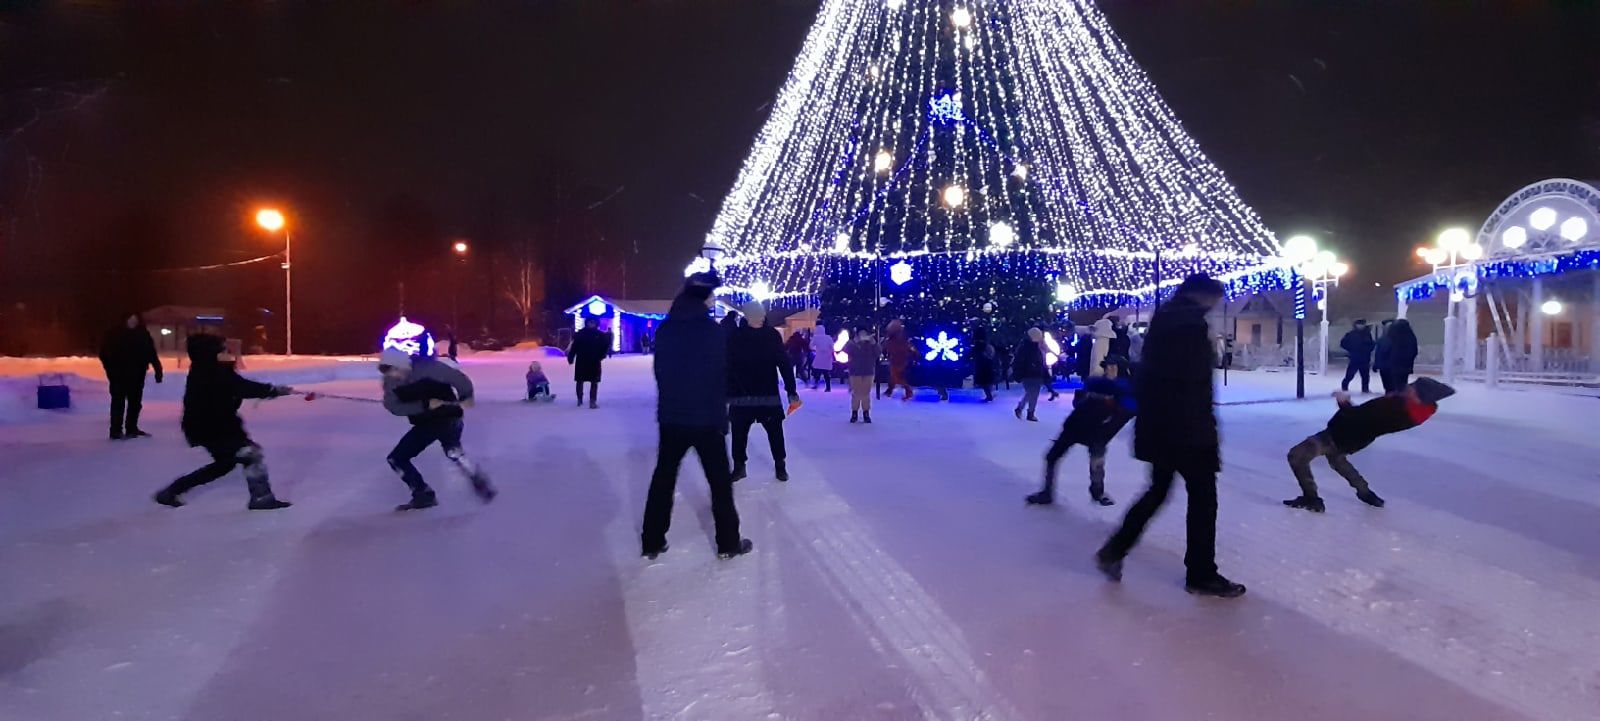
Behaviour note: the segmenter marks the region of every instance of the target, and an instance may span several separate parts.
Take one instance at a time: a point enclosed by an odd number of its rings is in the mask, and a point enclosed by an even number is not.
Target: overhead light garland
[[[1189,272],[1208,271],[1238,293],[1286,285],[1278,242],[1183,128],[1091,0],[1026,0],[952,3],[929,0],[825,0],[797,59],[708,235],[730,251],[718,264],[733,289],[766,281],[773,302],[797,305],[822,300],[825,316],[850,316],[876,309],[877,293],[860,291],[884,277],[886,259],[903,262],[918,281],[889,296],[897,314],[922,313],[948,321],[973,316],[984,301],[1031,314],[1052,306],[1059,285],[1073,289],[1065,304],[1087,306],[1149,301],[1158,286],[1171,286]]]

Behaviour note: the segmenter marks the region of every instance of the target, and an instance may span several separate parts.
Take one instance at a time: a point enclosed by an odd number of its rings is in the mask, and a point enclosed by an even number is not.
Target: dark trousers
[[[1149,522],[1166,500],[1176,475],[1182,475],[1186,484],[1188,500],[1187,523],[1187,548],[1185,559],[1188,580],[1192,582],[1208,581],[1216,576],[1215,549],[1217,503],[1216,473],[1205,464],[1193,464],[1187,467],[1152,464],[1150,487],[1130,508],[1121,527],[1106,543],[1099,552],[1102,559],[1121,560],[1135,546]]]
[[[1087,448],[1089,457],[1090,494],[1097,499],[1104,495],[1104,483],[1106,450],[1106,437],[1102,428],[1088,431],[1070,426],[1064,423],[1062,430],[1047,451],[1045,459],[1046,463],[1044,485],[1041,491],[1052,498],[1054,497],[1058,464],[1067,454],[1073,445],[1083,445]]]
[[[1379,370],[1380,379],[1386,393],[1394,393],[1403,390],[1408,383],[1410,373],[1387,368],[1383,368]]]
[[[141,374],[136,376],[113,378],[109,379],[109,389],[111,397],[110,418],[110,432],[115,435],[126,433],[136,433],[139,429],[139,420],[142,409],[142,398],[145,382],[145,376]]]
[[[589,383],[589,403],[595,404],[598,391],[598,381],[588,382]],[[576,398],[579,405],[583,403],[585,381],[578,381],[576,384]]]
[[[228,474],[236,466],[242,466],[251,500],[272,499],[273,493],[268,480],[268,473],[261,447],[246,438],[239,441],[213,444],[203,447],[213,459],[211,463],[173,481],[163,492],[177,497],[188,491],[219,479]]]
[[[772,457],[776,465],[782,466],[786,457],[785,439],[783,431],[784,409],[780,407],[735,407],[730,408],[730,419],[732,434],[732,456],[735,465],[744,465],[747,460],[747,449],[751,426],[758,422],[766,431]]]
[[[1361,384],[1362,392],[1370,392],[1370,364],[1367,362],[1362,362],[1352,359],[1348,365],[1342,383],[1342,389],[1348,391],[1350,383],[1359,372],[1361,379]]]
[[[1327,458],[1330,467],[1341,476],[1359,493],[1370,492],[1369,484],[1348,459],[1348,455],[1339,450],[1334,443],[1331,435],[1325,430],[1307,438],[1292,448],[1288,453],[1288,462],[1302,490],[1302,495],[1306,497],[1318,498],[1318,491],[1310,468],[1312,460],[1320,456]]]
[[[387,462],[411,491],[414,499],[434,499],[434,492],[426,483],[412,461],[432,444],[437,442],[449,460],[476,486],[487,485],[487,475],[467,457],[460,443],[465,424],[458,419],[431,420],[413,426],[400,440],[387,457]]]
[[[817,369],[813,368],[813,378],[811,386],[814,390],[820,382],[825,384],[825,391],[831,392],[831,381],[833,373],[832,369]]]
[[[641,540],[644,551],[658,550],[666,545],[666,535],[670,526],[677,475],[684,456],[692,448],[698,456],[709,485],[717,548],[719,552],[736,552],[740,545],[739,519],[735,505],[727,453],[721,428],[668,425],[662,424],[660,428],[660,441],[657,460],[645,506]]]

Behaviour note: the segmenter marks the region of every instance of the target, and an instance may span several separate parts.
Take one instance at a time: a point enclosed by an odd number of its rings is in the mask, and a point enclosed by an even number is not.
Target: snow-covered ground
[[[567,365],[547,361],[561,400],[548,406],[518,403],[524,353],[467,360],[484,400],[469,416],[466,444],[493,472],[504,494],[484,508],[434,450],[420,464],[441,492],[441,508],[401,517],[388,510],[407,496],[382,459],[406,424],[365,402],[285,399],[245,407],[247,423],[266,449],[276,488],[296,507],[277,513],[246,512],[244,483],[235,475],[195,493],[183,510],[152,505],[148,494],[204,459],[180,440],[170,393],[147,405],[152,441],[104,441],[103,392],[86,385],[72,414],[26,413],[0,433],[0,720],[172,719],[197,721],[426,720],[1091,720],[1351,721],[1596,720],[1600,709],[1600,399],[1539,391],[1466,389],[1421,429],[1384,439],[1354,459],[1391,505],[1366,508],[1319,462],[1329,513],[1318,517],[1278,505],[1297,492],[1283,454],[1332,414],[1331,400],[1226,407],[1219,544],[1222,571],[1251,587],[1240,601],[1200,600],[1182,593],[1182,493],[1157,521],[1117,586],[1101,581],[1088,558],[1126,508],[1089,505],[1080,449],[1065,461],[1063,504],[1050,509],[1024,507],[1067,399],[1044,405],[1038,425],[1011,418],[1012,390],[997,404],[880,401],[873,426],[847,425],[846,392],[806,392],[807,405],[789,421],[791,483],[774,482],[763,436],[755,432],[751,477],[736,487],[740,511],[756,552],[728,562],[714,559],[703,476],[694,460],[684,465],[671,550],[654,563],[639,559],[637,530],[656,442],[648,358],[611,360],[599,410],[572,408]],[[1291,396],[1290,374],[1233,373],[1223,401]],[[1127,454],[1127,433],[1110,454],[1108,489],[1123,504],[1143,487],[1143,467]],[[376,397],[375,381],[342,379],[317,388]]]

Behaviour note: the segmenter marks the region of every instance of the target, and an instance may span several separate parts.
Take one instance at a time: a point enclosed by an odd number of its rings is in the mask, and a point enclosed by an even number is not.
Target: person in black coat
[[[153,368],[156,383],[163,383],[164,371],[153,340],[139,314],[131,314],[121,324],[107,332],[100,347],[99,358],[107,378],[111,398],[109,438],[114,439],[149,437],[139,426],[146,372]]]
[[[575,366],[574,373],[578,407],[583,406],[584,384],[589,382],[589,408],[597,408],[598,385],[601,380],[602,361],[609,355],[611,347],[611,336],[599,329],[598,319],[592,317],[585,320],[585,327],[576,333],[568,351],[568,363]]]
[[[1222,284],[1201,273],[1185,278],[1172,299],[1161,306],[1153,316],[1144,347],[1136,394],[1138,414],[1135,420],[1134,452],[1137,458],[1151,464],[1151,487],[1134,503],[1119,529],[1096,554],[1097,567],[1113,582],[1121,579],[1122,563],[1168,495],[1176,475],[1182,475],[1188,491],[1186,573],[1186,589],[1191,593],[1223,597],[1241,596],[1246,588],[1223,577],[1214,563],[1217,503],[1216,476],[1220,469],[1219,432],[1213,406],[1213,381],[1214,355],[1206,314],[1225,296]]]
[[[1390,326],[1388,330],[1378,342],[1376,354],[1379,361],[1380,377],[1386,393],[1398,393],[1405,389],[1414,370],[1415,359],[1418,354],[1418,341],[1407,319],[1396,319]]]
[[[721,282],[714,273],[704,272],[691,275],[657,331],[654,371],[658,393],[657,419],[661,430],[658,456],[647,497],[641,536],[643,555],[652,559],[668,549],[667,539],[679,466],[690,448],[696,450],[709,485],[718,556],[728,558],[749,552],[754,544],[740,536],[738,515],[734,500],[727,448],[723,439],[728,427],[727,388],[727,332],[709,317],[712,293]]]
[[[1040,390],[1047,382],[1050,376],[1043,347],[1043,332],[1037,328],[1030,328],[1027,332],[1027,337],[1017,345],[1012,364],[1012,374],[1024,387],[1023,395],[1014,409],[1014,415],[1021,420],[1025,408],[1027,420],[1037,422],[1036,411]]]
[[[990,342],[988,329],[979,327],[973,330],[972,357],[974,386],[983,390],[985,403],[994,401],[994,389],[998,376],[998,352],[994,344]]]
[[[733,482],[746,478],[747,449],[751,425],[760,422],[767,435],[778,481],[788,481],[783,423],[787,414],[787,406],[799,403],[793,367],[778,330],[765,325],[766,310],[759,302],[752,301],[741,308],[747,324],[732,331],[728,345],[728,388],[729,414],[732,430]],[[787,395],[779,395],[779,378]]]
[[[1363,393],[1370,393],[1370,372],[1373,352],[1376,344],[1371,335],[1369,327],[1364,319],[1358,319],[1351,330],[1344,335],[1339,345],[1347,354],[1349,359],[1345,375],[1342,382],[1342,390],[1348,391],[1350,383],[1358,372],[1361,377],[1361,388]]]
[[[289,503],[276,498],[271,489],[261,447],[249,437],[238,414],[242,401],[249,398],[272,398],[290,394],[293,389],[248,380],[238,375],[234,368],[234,359],[226,354],[223,339],[210,335],[194,335],[187,339],[187,352],[191,361],[184,394],[181,427],[190,446],[203,448],[212,456],[213,462],[176,480],[154,495],[155,502],[174,508],[184,505],[180,497],[189,490],[221,478],[237,466],[242,466],[250,495],[248,508],[252,510],[272,510],[290,507]]]

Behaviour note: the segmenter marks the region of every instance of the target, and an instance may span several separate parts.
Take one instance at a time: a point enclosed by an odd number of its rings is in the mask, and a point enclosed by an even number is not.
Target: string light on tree
[[[771,283],[773,303],[795,306],[821,303],[825,317],[857,322],[872,319],[886,259],[912,267],[918,293],[896,293],[894,310],[918,334],[980,318],[982,303],[995,301],[997,324],[1031,323],[1051,312],[1057,284],[1070,285],[1075,307],[1151,301],[1156,278],[1173,279],[1154,266],[1181,256],[1183,272],[1206,272],[1224,282],[1230,294],[1281,288],[1288,282],[1278,241],[1199,148],[1123,45],[1093,0],[1016,0],[994,3],[887,0],[865,3],[825,0],[797,58],[707,236],[730,250],[718,267],[731,287],[749,287],[758,279]]]

